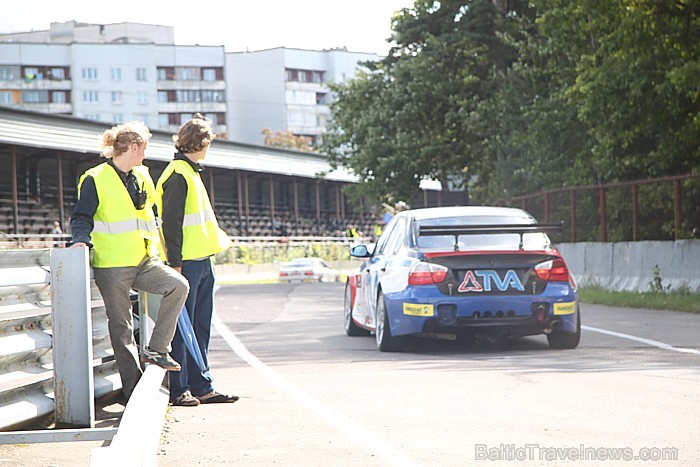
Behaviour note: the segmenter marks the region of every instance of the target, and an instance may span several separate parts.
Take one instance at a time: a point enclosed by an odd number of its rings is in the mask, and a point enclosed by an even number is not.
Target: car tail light
[[[567,266],[562,258],[557,258],[541,263],[535,266],[535,272],[540,279],[544,281],[556,281],[563,282],[570,281],[570,275]]]
[[[447,267],[431,263],[421,262],[414,265],[409,272],[408,283],[411,285],[426,285],[439,283],[443,281],[446,277],[449,269]]]
[[[280,277],[286,277],[287,275],[287,273],[285,272],[280,272]]]
[[[311,271],[306,271],[305,274],[307,276],[312,276],[313,274],[313,272]]]

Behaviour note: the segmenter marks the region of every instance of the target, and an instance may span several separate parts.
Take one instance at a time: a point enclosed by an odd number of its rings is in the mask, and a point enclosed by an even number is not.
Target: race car
[[[552,245],[547,232],[561,231],[563,224],[540,224],[525,210],[512,208],[467,206],[430,208],[403,211],[393,218],[375,244],[359,244],[351,248],[350,256],[365,259],[361,267],[347,276],[344,301],[344,327],[348,336],[375,335],[379,351],[400,351],[405,349],[408,336],[419,335],[431,337],[486,336],[499,339],[545,334],[550,348],[571,349],[579,345],[581,329],[577,285],[562,256]]]

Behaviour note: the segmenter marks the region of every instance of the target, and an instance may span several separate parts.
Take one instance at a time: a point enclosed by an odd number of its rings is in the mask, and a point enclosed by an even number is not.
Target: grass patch
[[[579,288],[579,298],[581,302],[613,306],[639,308],[672,310],[696,313],[700,313],[700,293],[696,292],[692,293],[686,290],[668,291],[657,293],[644,293],[621,291],[611,291],[598,286],[588,286]]]

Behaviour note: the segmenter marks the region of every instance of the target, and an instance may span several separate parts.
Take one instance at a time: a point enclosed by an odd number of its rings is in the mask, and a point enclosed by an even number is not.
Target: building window
[[[142,105],[144,104],[148,104],[148,92],[146,91],[139,91],[137,97],[138,101],[138,104]]]
[[[135,116],[135,120],[142,122],[146,125],[150,124],[149,123],[149,121],[148,114],[136,114]]]
[[[176,102],[201,102],[201,94],[199,90],[178,90],[176,96]]]
[[[55,103],[66,103],[66,95],[64,91],[53,91],[52,94],[52,102]]]
[[[17,79],[19,75],[20,71],[20,66],[9,66],[5,65],[0,67],[0,80],[7,81],[12,81]]]
[[[5,105],[11,105],[12,103],[12,92],[10,91],[0,91],[0,104]]]
[[[174,80],[175,76],[175,74],[174,67],[160,67],[158,68],[157,69],[157,79],[160,81],[170,81]]]
[[[195,67],[181,67],[176,69],[177,75],[177,80],[186,81],[200,81],[200,72],[199,68]]]
[[[97,80],[98,78],[98,72],[97,68],[91,67],[87,67],[89,68],[83,68],[82,71],[82,78],[85,80]]]
[[[65,69],[61,68],[51,68],[50,73],[50,79],[57,80],[65,80],[66,78]]]
[[[25,80],[43,79],[43,75],[40,75],[38,67],[25,67],[24,70],[24,76]]]
[[[166,91],[158,91],[157,95],[158,103],[167,103],[168,101],[168,92]]]
[[[286,80],[289,82],[299,82],[306,83],[304,82],[323,83],[323,71],[302,70],[292,69],[286,69]]]
[[[202,90],[201,93],[201,98],[202,102],[224,102],[224,95],[223,91],[215,90]]]
[[[111,79],[114,81],[121,81],[122,79],[122,69],[120,68],[112,68],[111,71]]]
[[[83,117],[84,118],[88,120],[99,121],[100,119],[100,114],[84,114]]]
[[[298,74],[298,70],[291,69],[287,69],[286,72],[286,81],[291,82],[295,82],[299,81]]]
[[[111,102],[114,104],[122,104],[123,102],[123,92],[121,91],[112,91],[111,94]]]
[[[98,103],[99,101],[99,93],[96,91],[84,91],[83,94],[83,102],[88,103]]]
[[[169,114],[165,113],[162,113],[158,115],[159,126],[160,128],[164,128],[168,126],[169,124]]]
[[[23,103],[48,103],[48,91],[42,90],[44,91],[36,90],[28,90],[23,92]]]
[[[212,69],[208,68],[210,69],[203,69],[202,72],[202,80],[205,81],[216,81],[216,69]]]
[[[139,81],[147,81],[147,69],[145,68],[136,68],[136,80]]]
[[[124,123],[125,119],[124,118],[124,114],[120,113],[116,113],[113,115],[113,119],[114,123],[118,123],[119,124]]]

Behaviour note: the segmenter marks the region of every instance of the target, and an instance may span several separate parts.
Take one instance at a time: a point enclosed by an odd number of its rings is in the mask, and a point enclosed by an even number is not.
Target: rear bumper
[[[498,334],[516,337],[546,333],[554,329],[560,329],[567,332],[576,332],[577,292],[566,283],[549,284],[543,293],[538,295],[498,296],[445,296],[431,286],[411,287],[400,293],[386,295],[385,297],[392,335],[403,335],[429,333],[467,334]]]

